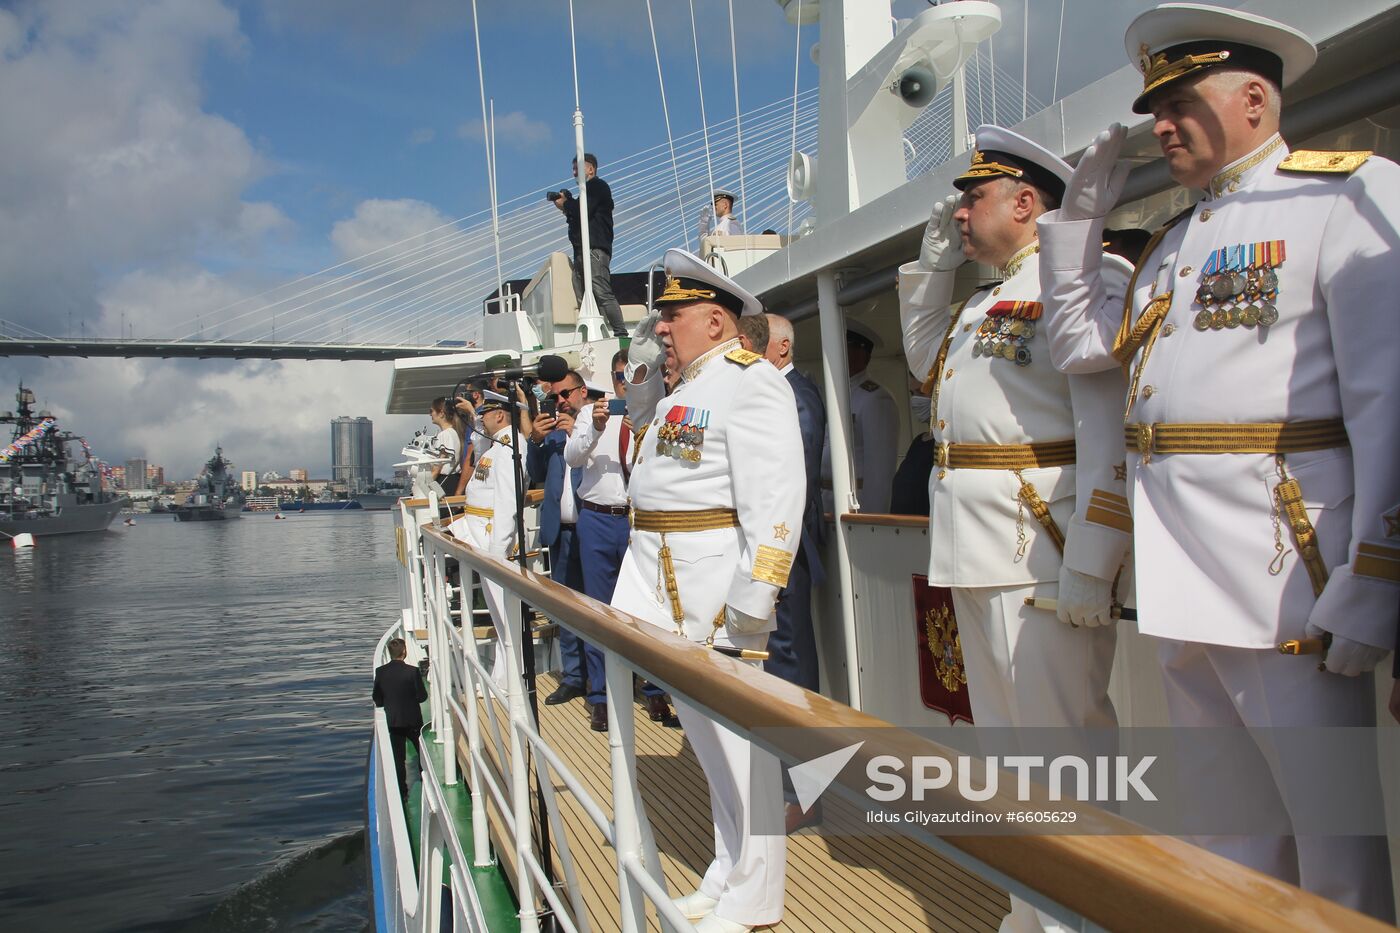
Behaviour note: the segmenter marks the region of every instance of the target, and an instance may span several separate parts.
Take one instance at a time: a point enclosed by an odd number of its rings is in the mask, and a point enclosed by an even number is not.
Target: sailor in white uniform
[[[464,515],[449,526],[449,533],[475,547],[501,557],[512,556],[516,546],[516,477],[512,454],[509,415],[506,401],[495,393],[487,393],[487,398],[477,409],[479,424],[488,439],[480,450],[475,468],[466,486]],[[507,686],[509,665],[514,664],[519,671],[520,659],[516,649],[517,635],[507,623],[503,587],[482,576],[482,590],[497,636],[497,645],[491,678],[500,689]]]
[[[852,462],[855,474],[855,491],[862,513],[888,513],[898,450],[899,416],[892,394],[868,374],[868,367],[873,353],[881,347],[880,337],[864,323],[847,318],[847,352],[851,425]],[[824,445],[822,464],[822,494],[824,511],[835,513],[830,446]]]
[[[774,628],[776,596],[786,583],[801,534],[805,489],[802,447],[794,397],[786,380],[758,354],[740,348],[737,317],[763,312],[757,299],[690,253],[672,249],[665,256],[666,290],[655,302],[661,315],[654,331],[664,345],[666,366],[681,374],[678,387],[655,408],[629,481],[633,530],[611,605],[698,643],[761,651]],[[787,842],[783,835],[752,835],[751,772],[762,766],[773,775],[773,799],[779,807],[778,770],[765,752],[707,717],[699,708],[676,696],[676,711],[709,782],[717,852],[697,892],[679,899],[677,905],[705,931],[740,931],[781,920]],[[634,387],[663,379],[662,368],[639,352],[629,357],[628,382]]]
[[[1079,162],[1061,210],[1041,218],[1042,265],[1057,361],[1070,372],[1128,366],[1125,438],[1141,631],[1157,637],[1172,722],[1180,726],[1374,726],[1371,670],[1394,644],[1400,589],[1400,332],[1394,306],[1400,291],[1400,168],[1367,152],[1292,152],[1278,133],[1280,89],[1312,65],[1316,50],[1302,33],[1259,16],[1192,5],[1166,5],[1138,16],[1127,32],[1126,47],[1145,77],[1134,111],[1150,114],[1173,179],[1204,197],[1148,243],[1126,305],[1104,289],[1098,245],[1105,215],[1118,199],[1128,167],[1115,165],[1124,134],[1120,126],[1101,134]],[[1394,917],[1385,838],[1310,834],[1291,837],[1217,837],[1197,841],[1228,857],[1384,920]],[[1279,796],[1294,820],[1321,795],[1379,801],[1375,768],[1357,766],[1350,785],[1310,786],[1307,743],[1282,741],[1273,744],[1269,765]],[[1313,659],[1279,654],[1280,641],[1330,636],[1323,673]],[[1213,780],[1209,761],[1185,765],[1205,785]]]
[[[953,182],[963,193],[935,205],[918,260],[900,267],[901,320],[908,363],[932,388],[931,426],[937,446],[930,486],[930,584],[950,587],[976,726],[1114,728],[1117,717],[1106,692],[1117,638],[1110,614],[1113,591],[1130,539],[1118,443],[1123,380],[1120,372],[1066,376],[1055,368],[1045,330],[1035,218],[1058,203],[1071,167],[1042,147],[1008,130],[983,125],[969,169]],[[1004,281],[978,289],[964,302],[952,303],[955,271],[967,258],[1003,268]],[[1054,928],[1054,920],[1012,897],[1012,911],[1001,925],[1004,931]],[[1124,295],[1128,264],[1112,256],[1104,262],[1108,291]],[[1025,605],[1026,597],[1057,598],[1060,615]]]
[[[733,212],[737,199],[733,193],[727,190],[720,189],[713,192],[712,202],[713,208],[702,208],[700,220],[700,236],[714,235],[719,236],[736,236],[744,233],[742,225]]]

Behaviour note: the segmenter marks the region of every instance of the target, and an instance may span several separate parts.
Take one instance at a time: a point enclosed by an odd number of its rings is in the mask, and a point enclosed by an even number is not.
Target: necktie
[[[630,437],[630,431],[625,421],[621,426],[619,434],[619,460],[621,464],[625,482],[630,479],[630,458],[628,455],[628,449]]]

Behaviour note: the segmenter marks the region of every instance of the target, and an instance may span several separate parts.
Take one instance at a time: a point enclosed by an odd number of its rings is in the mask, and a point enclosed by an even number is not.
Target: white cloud
[[[552,140],[552,131],[548,124],[530,118],[519,110],[495,116],[495,136],[498,149],[510,148],[527,151]],[[484,122],[480,119],[474,119],[460,125],[457,132],[460,138],[484,141],[485,137]]]
[[[342,258],[353,258],[376,252],[372,261],[410,252],[423,246],[432,238],[432,233],[452,220],[427,203],[412,199],[371,199],[358,204],[353,217],[336,223],[331,230],[331,240]]]
[[[436,131],[429,127],[422,127],[412,131],[408,141],[411,146],[419,146],[433,141],[436,135]]]

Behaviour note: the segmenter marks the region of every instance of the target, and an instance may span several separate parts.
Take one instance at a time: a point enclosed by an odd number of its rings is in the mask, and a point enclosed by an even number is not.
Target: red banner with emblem
[[[912,578],[915,612],[915,625],[921,699],[925,707],[943,713],[953,724],[959,720],[973,722],[961,645],[949,588],[929,586],[926,575],[914,574]]]

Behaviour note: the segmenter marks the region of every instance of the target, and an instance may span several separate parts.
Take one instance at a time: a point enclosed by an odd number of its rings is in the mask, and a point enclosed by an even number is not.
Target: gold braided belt
[[[1076,459],[1075,440],[1068,440],[1027,444],[995,445],[991,444],[941,443],[935,450],[935,466],[956,469],[1017,470],[1073,465]]]
[[[1284,423],[1130,423],[1125,425],[1125,440],[1127,449],[1138,452],[1146,459],[1153,454],[1217,454],[1250,453],[1278,455],[1350,446],[1342,419],[1322,419]]]
[[[494,509],[468,505],[463,507],[463,512],[468,515],[491,519],[494,515]]]
[[[633,509],[631,513],[631,524],[635,530],[647,532],[666,533],[698,532],[724,528],[737,527],[739,523],[737,511],[733,509],[718,508],[714,509],[683,511],[654,511]]]

